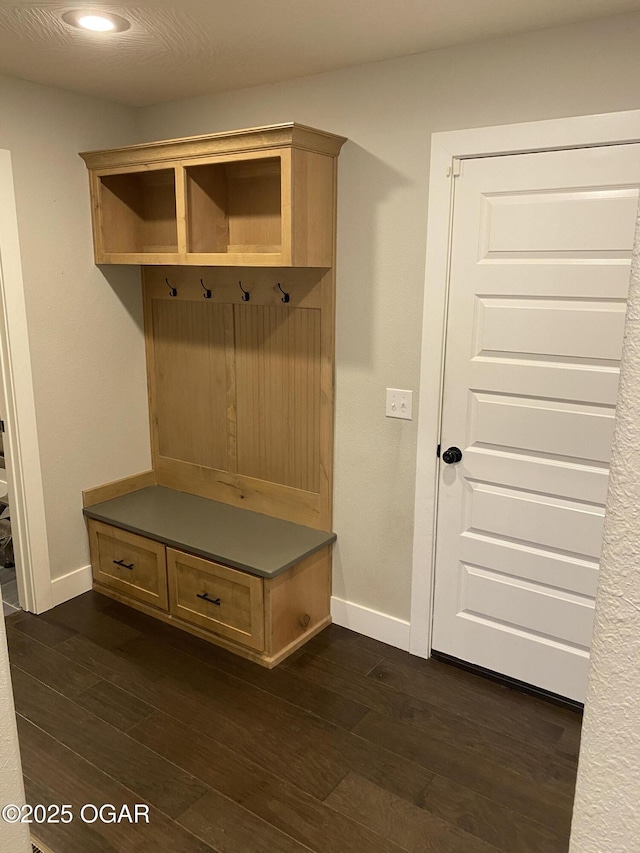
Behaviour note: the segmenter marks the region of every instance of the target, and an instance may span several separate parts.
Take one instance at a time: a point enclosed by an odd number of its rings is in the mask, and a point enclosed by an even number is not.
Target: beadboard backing
[[[156,483],[320,529],[330,530],[332,504],[334,299],[332,269],[237,269],[173,266],[144,268],[143,279],[152,454]],[[245,302],[238,281],[251,297]],[[290,302],[282,303],[283,291],[289,294]]]

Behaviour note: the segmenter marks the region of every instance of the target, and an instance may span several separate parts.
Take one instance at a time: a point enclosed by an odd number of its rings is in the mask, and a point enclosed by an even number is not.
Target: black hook
[[[202,287],[204,291],[203,296],[203,298],[208,299],[210,299],[212,295],[212,291],[206,287],[204,283],[202,277],[200,281]]]
[[[244,289],[240,280],[239,282],[239,286],[243,294],[242,299],[242,300],[246,302],[250,301],[250,292],[244,290]]]
[[[167,277],[165,280],[170,292],[170,295],[173,297],[177,296],[177,289],[171,286]]]
[[[283,297],[281,301],[286,304],[287,303],[289,303],[290,299],[290,295],[283,290],[281,284],[279,283],[278,282],[277,286],[283,294]]]

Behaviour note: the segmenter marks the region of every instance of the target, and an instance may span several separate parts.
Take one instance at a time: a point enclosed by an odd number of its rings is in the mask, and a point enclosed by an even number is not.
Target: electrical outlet
[[[388,417],[412,420],[412,391],[399,389],[386,388],[386,416]]]

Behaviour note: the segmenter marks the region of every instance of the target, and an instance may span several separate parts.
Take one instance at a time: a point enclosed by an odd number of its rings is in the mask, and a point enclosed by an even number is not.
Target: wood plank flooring
[[[71,804],[77,813],[84,803],[149,804],[150,824],[57,824],[37,826],[38,836],[57,853],[165,851],[172,853],[399,853],[556,853],[567,852],[581,723],[580,715],[439,662],[423,660],[336,626],[329,627],[282,665],[271,672],[92,592],[38,617],[18,612],[6,620],[26,790],[30,802]]]

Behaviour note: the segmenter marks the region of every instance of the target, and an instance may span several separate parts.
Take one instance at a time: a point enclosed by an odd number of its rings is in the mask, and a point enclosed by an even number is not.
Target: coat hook
[[[165,280],[170,292],[170,295],[173,297],[177,296],[177,289],[170,284],[168,278],[165,278]]]
[[[239,282],[239,286],[243,294],[242,299],[242,300],[246,302],[250,301],[250,292],[244,290],[244,289],[240,280]]]
[[[289,303],[290,299],[290,295],[283,290],[281,285],[282,284],[278,283],[277,286],[283,294],[283,296],[281,300],[284,304]]]
[[[212,291],[206,287],[204,283],[202,278],[199,280],[204,291],[203,296],[203,298],[207,299],[211,299],[212,293]]]

